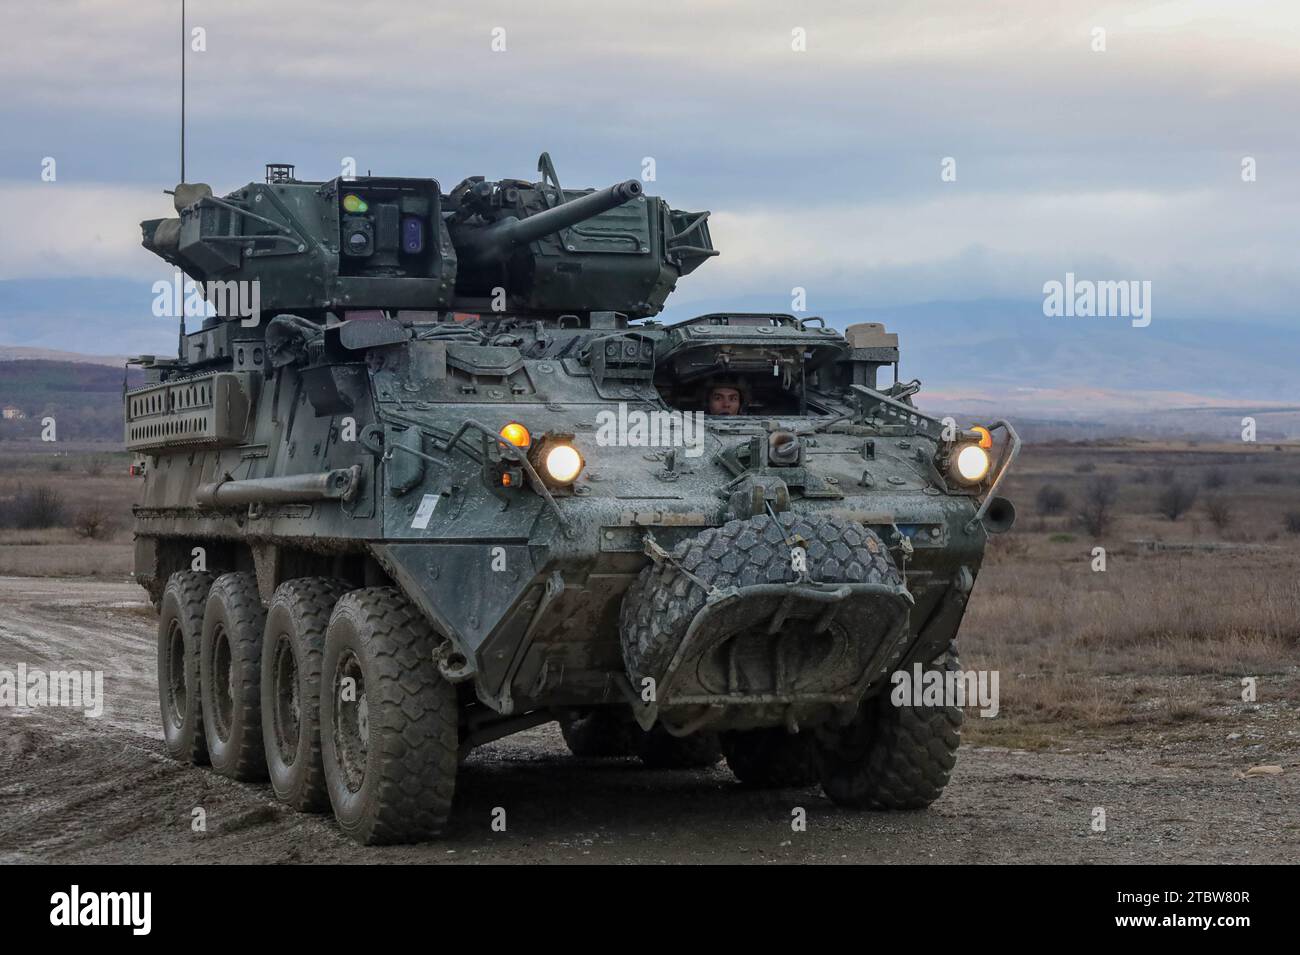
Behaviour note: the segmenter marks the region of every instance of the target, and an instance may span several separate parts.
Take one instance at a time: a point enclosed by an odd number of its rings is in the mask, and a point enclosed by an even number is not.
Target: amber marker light
[[[982,426],[972,426],[970,430],[980,435],[978,446],[983,449],[988,450],[992,448],[993,442],[990,430]]]
[[[512,422],[505,425],[499,432],[501,437],[510,444],[516,447],[525,448],[531,444],[531,436],[526,427],[517,422]]]

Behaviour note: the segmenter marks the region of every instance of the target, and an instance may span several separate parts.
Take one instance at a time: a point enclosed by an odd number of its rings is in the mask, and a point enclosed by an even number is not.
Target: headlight
[[[544,466],[547,476],[552,480],[561,484],[566,484],[572,482],[582,470],[583,464],[582,458],[578,451],[572,446],[567,444],[557,444],[548,450],[544,459]]]
[[[969,444],[962,447],[958,452],[954,460],[954,468],[960,479],[969,484],[975,484],[982,480],[988,473],[990,466],[990,458],[987,452],[977,444]]]

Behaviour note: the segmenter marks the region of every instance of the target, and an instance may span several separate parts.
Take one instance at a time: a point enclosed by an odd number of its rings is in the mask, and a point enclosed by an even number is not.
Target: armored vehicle
[[[212,308],[197,330],[182,330],[177,358],[141,357],[148,383],[125,394],[127,448],[148,458],[135,524],[135,575],[159,608],[158,683],[166,752],[238,780],[269,780],[276,796],[302,811],[333,811],[341,829],[364,844],[421,840],[438,834],[449,817],[459,762],[474,746],[554,720],[577,756],[638,756],[653,768],[726,764],[748,786],[820,785],[838,805],[880,809],[922,808],[940,795],[955,761],[962,709],[891,704],[893,674],[957,668],[954,638],[980,567],[987,532],[1008,529],[1014,511],[996,491],[1020,443],[1004,420],[976,430],[920,413],[912,401],[920,383],[898,381],[898,339],[876,324],[834,330],[817,318],[720,312],[665,326],[653,320],[679,279],[715,255],[706,213],[677,211],[632,180],[598,190],[566,190],[543,153],[537,181],[467,179],[446,193],[434,179],[365,176],[307,183],[284,165],[221,198],[200,183],[174,190],[175,218],[142,222],[144,246],[191,277]]]

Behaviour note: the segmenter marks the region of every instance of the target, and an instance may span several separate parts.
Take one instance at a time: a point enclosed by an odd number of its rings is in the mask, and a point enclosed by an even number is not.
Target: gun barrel
[[[470,263],[481,264],[504,255],[512,247],[533,241],[599,215],[643,194],[643,189],[639,181],[631,179],[606,188],[572,199],[548,210],[528,216],[524,219],[506,218],[486,228],[463,235],[464,241],[458,243],[458,254]]]

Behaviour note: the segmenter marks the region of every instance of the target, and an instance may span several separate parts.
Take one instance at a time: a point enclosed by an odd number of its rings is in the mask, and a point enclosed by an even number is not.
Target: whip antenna
[[[181,50],[181,111],[180,134],[180,182],[185,183],[185,116],[186,52],[186,21],[185,0],[181,0],[181,35],[182,39]]]

